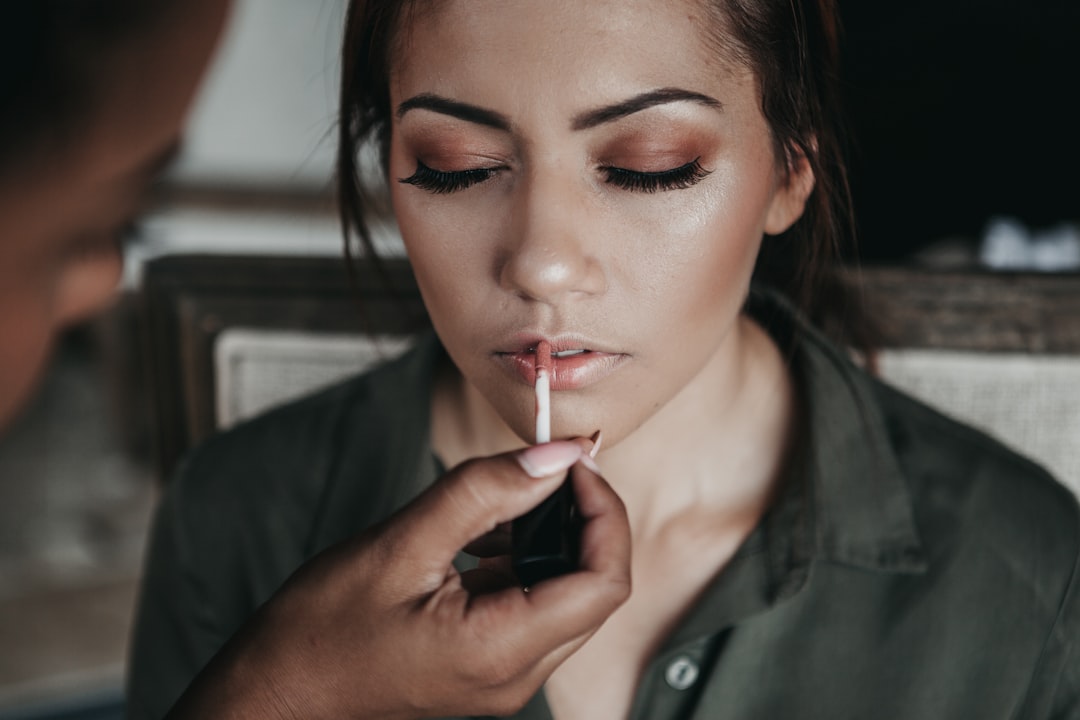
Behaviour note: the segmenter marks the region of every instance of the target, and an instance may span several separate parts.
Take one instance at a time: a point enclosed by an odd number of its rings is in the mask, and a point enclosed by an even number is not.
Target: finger
[[[512,523],[506,522],[499,525],[490,533],[486,534],[466,545],[463,549],[466,553],[479,557],[491,557],[511,554],[513,540]],[[582,458],[586,456],[595,445],[594,441],[586,438],[572,438],[567,441],[578,444],[582,449],[583,453]]]
[[[622,501],[606,481],[584,465],[578,463],[572,472],[577,508],[582,524],[579,571],[555,580],[574,581],[587,587],[579,589],[559,588],[554,580],[539,584],[530,590],[531,601],[539,606],[545,604],[550,594],[556,601],[565,592],[590,592],[596,606],[593,612],[605,617],[616,609],[629,595],[631,584],[631,539],[628,518]],[[583,630],[597,620],[596,616],[584,613],[577,622]],[[588,603],[583,601],[580,605],[581,610],[586,611]]]
[[[508,555],[504,555],[493,557],[480,559],[477,566],[502,574],[518,583],[516,574],[513,569],[512,558]]]
[[[582,544],[581,570],[540,583],[525,593],[506,592],[476,598],[471,607],[478,620],[496,628],[526,656],[538,658],[548,655],[556,648],[591,634],[626,600],[630,591],[630,531],[625,509],[620,499],[600,476],[580,465],[573,469],[573,479],[579,510],[585,523]]]
[[[580,565],[583,570],[591,571],[629,585],[630,579],[631,545],[629,523],[624,504],[612,487],[597,473],[595,464],[591,463],[593,470],[584,463],[578,463],[572,470],[571,479],[573,483],[577,510],[582,523]]]
[[[567,441],[577,443],[582,449],[584,454],[595,457],[594,448],[596,448],[598,444],[597,440],[592,438],[578,437],[573,438],[568,438]],[[598,438],[599,432],[592,437]]]
[[[553,649],[546,655],[539,659],[527,673],[527,683],[534,684],[538,688],[543,685],[554,671],[565,661],[582,647],[595,633],[592,632],[579,636]]]
[[[565,473],[582,455],[581,445],[573,442],[558,441],[488,458],[470,460],[453,469],[404,509],[392,523],[403,552],[414,558],[422,557],[434,568],[440,568],[451,561],[458,551],[469,543],[538,504],[555,490]]]
[[[484,558],[502,555],[508,555],[511,551],[512,542],[511,523],[501,523],[491,532],[486,534],[471,542],[463,548],[464,552],[474,556]]]
[[[522,592],[517,588],[516,578],[494,569],[485,568],[483,566],[461,573],[461,585],[472,595],[479,595],[497,592],[511,588],[515,588],[517,592]]]

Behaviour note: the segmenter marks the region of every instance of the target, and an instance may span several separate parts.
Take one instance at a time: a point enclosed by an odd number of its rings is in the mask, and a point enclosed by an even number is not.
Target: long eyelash
[[[625,190],[648,193],[671,190],[685,189],[693,186],[709,175],[710,171],[706,170],[700,165],[700,157],[684,165],[667,170],[655,172],[643,172],[608,166],[601,168],[606,174],[608,183]]]
[[[494,169],[481,168],[458,171],[441,171],[430,168],[418,160],[416,170],[411,177],[398,179],[400,183],[413,185],[419,188],[435,194],[446,194],[465,189],[488,179],[495,173]]]

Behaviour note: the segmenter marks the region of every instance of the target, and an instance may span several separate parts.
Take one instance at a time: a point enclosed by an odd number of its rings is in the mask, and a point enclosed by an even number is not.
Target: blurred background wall
[[[333,133],[337,106],[340,39],[346,0],[245,0],[237,5],[231,27],[191,117],[183,154],[171,177],[176,182],[193,185],[274,189],[291,188],[307,192],[329,191],[335,145]]]
[[[980,240],[996,217],[1011,217],[1030,230],[1048,232],[1080,218],[1080,145],[1073,141],[1080,119],[1078,113],[1080,78],[1080,3],[1070,0],[910,0],[901,4],[839,0],[844,26],[844,70],[842,82],[848,107],[852,182],[863,257],[869,261],[901,261],[942,240]]]

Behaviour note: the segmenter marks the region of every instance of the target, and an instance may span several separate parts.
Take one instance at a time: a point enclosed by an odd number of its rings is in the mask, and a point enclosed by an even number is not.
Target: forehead
[[[519,97],[531,94],[530,101],[558,105],[566,98],[585,93],[597,100],[622,97],[649,88],[676,86],[703,92],[716,91],[718,83],[747,79],[751,71],[732,59],[732,54],[720,51],[723,34],[716,11],[695,0],[483,0],[420,0],[404,13],[390,61],[392,94],[397,102],[416,91],[469,95],[478,102],[485,88],[513,87]]]

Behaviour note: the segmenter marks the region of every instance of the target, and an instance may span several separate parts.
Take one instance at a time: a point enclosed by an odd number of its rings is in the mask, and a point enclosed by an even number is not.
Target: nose
[[[570,300],[602,293],[606,285],[604,269],[600,261],[598,236],[589,230],[596,217],[590,210],[588,191],[556,170],[548,173],[534,172],[523,178],[519,186],[514,218],[499,269],[500,284],[524,299],[552,305]]]
[[[57,328],[88,318],[107,307],[113,300],[121,278],[123,263],[119,248],[110,245],[102,248],[96,248],[70,261],[62,270],[56,285],[53,316]]]

